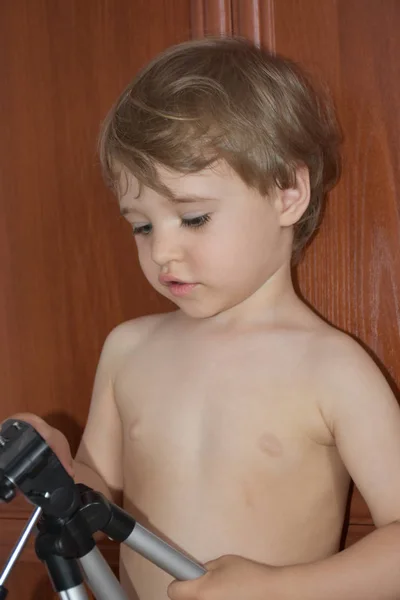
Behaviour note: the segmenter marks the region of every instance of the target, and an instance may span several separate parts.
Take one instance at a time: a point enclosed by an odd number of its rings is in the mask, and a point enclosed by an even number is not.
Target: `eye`
[[[191,218],[182,218],[182,222],[181,223],[183,227],[198,228],[202,227],[203,226],[211,220],[211,215],[209,214],[205,214],[203,215],[198,216]]]
[[[150,234],[152,230],[152,225],[150,224],[146,224],[142,225],[133,225],[133,234],[134,236],[143,235],[145,236]]]

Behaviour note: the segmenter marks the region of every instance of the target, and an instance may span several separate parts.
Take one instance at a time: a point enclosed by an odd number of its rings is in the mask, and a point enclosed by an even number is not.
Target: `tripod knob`
[[[16,488],[12,481],[4,474],[4,470],[0,468],[0,503],[3,502],[9,503],[15,497],[16,493]],[[1,600],[1,595],[0,599]]]

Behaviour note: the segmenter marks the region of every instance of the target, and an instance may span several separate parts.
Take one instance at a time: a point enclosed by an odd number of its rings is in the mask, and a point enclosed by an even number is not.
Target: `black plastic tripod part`
[[[8,591],[4,586],[0,586],[0,600],[5,600],[7,596],[8,592]]]
[[[110,538],[117,542],[123,543],[132,532],[136,522],[128,513],[116,505],[112,503],[100,493],[93,490],[83,484],[76,484],[79,490],[81,501],[81,505],[76,514],[80,514],[92,533],[99,531],[103,532]],[[67,526],[70,531],[74,531],[74,537],[77,539],[81,525],[78,530],[73,522],[73,517],[68,521]]]
[[[60,517],[66,517],[74,513],[80,505],[80,498],[73,479],[68,474],[54,453],[37,431],[29,424],[23,421],[9,419],[4,422],[0,430],[0,501],[9,502],[15,497],[17,488],[35,505],[42,507],[44,513]]]
[[[135,525],[134,519],[124,511],[110,502],[101,494],[82,484],[76,484],[80,499],[80,506],[73,514],[66,518],[55,517],[51,515],[43,514],[37,524],[38,533],[35,544],[36,554],[41,561],[46,561],[48,556],[54,554],[69,559],[78,559],[88,554],[96,546],[92,535],[101,530],[112,539],[118,542],[122,542],[129,537]]]
[[[37,557],[46,564],[55,587],[62,592],[81,587],[83,580],[75,560],[84,561],[88,570],[93,568],[93,559],[97,557],[93,534],[100,530],[116,541],[124,543],[177,579],[184,580],[197,578],[205,573],[205,568],[140,525],[126,512],[109,501],[101,494],[82,484],[75,484],[49,446],[31,425],[23,421],[7,420],[0,429],[0,500],[11,501],[18,488],[30,502],[41,508],[42,516],[38,523],[38,533],[35,546]],[[113,582],[111,597],[117,598]],[[99,561],[95,559],[94,566],[98,567]],[[112,579],[108,576],[103,579],[108,582]]]
[[[54,554],[69,559],[75,559],[84,556],[94,548],[95,544],[92,534],[95,530],[91,531],[81,512],[77,511],[70,519],[55,518],[44,514],[39,521],[37,526],[38,530],[35,545],[36,554],[40,560],[46,561],[48,556]]]
[[[84,580],[82,574],[79,564],[75,559],[66,559],[62,557],[54,555],[49,555],[45,561],[43,561],[47,568],[48,573],[54,589],[57,592],[66,591],[82,584]]]

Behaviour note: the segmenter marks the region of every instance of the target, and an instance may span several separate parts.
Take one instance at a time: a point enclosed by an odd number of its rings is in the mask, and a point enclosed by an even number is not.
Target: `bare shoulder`
[[[151,315],[141,317],[124,322],[115,327],[108,335],[104,344],[100,361],[105,363],[115,371],[124,362],[126,358],[144,342],[159,327],[171,317],[170,313]]]
[[[310,355],[310,363],[317,393],[320,412],[327,426],[344,465],[368,505],[375,524],[380,526],[400,520],[400,513],[398,500],[400,493],[400,410],[395,396],[387,380],[376,362],[360,344],[349,336],[327,325],[320,329],[314,340]]]
[[[162,323],[171,317],[169,312],[164,314],[159,314],[144,316],[121,323],[114,328],[107,337],[106,344],[116,349],[120,347],[134,347],[150,334]]]
[[[311,345],[309,356],[309,365],[317,388],[320,408],[333,431],[336,419],[351,414],[359,419],[373,414],[377,410],[397,410],[397,404],[392,391],[382,371],[376,362],[360,343],[347,334],[325,323],[316,332]]]
[[[311,355],[313,368],[316,374],[324,378],[325,381],[343,383],[350,379],[347,383],[356,383],[360,380],[384,379],[383,375],[371,355],[362,347],[361,343],[357,341],[351,336],[324,322],[323,325],[316,330],[311,349]]]

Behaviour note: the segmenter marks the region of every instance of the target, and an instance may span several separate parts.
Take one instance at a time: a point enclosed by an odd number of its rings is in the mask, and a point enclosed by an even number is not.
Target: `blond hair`
[[[222,159],[226,161],[248,186],[256,188],[261,194],[268,194],[274,186],[285,189],[295,186],[296,168],[306,166],[309,170],[311,194],[309,207],[294,228],[293,256],[297,257],[318,226],[326,192],[334,186],[340,174],[340,133],[330,101],[323,92],[317,93],[302,70],[292,61],[259,48],[244,39],[230,38],[210,38],[182,43],[163,52],[145,67],[122,93],[103,123],[99,141],[100,160],[105,178],[111,185],[116,183],[116,164],[123,166],[136,176],[140,183],[166,194],[170,193],[160,181],[156,171],[157,164],[182,173],[196,172]]]

